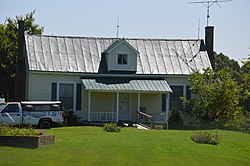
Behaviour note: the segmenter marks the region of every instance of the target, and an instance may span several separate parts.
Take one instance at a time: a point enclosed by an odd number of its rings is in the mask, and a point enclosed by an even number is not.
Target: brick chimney
[[[24,45],[25,40],[24,37],[24,21],[18,21],[18,54],[16,68],[16,72],[15,89],[15,99],[16,101],[20,101],[25,100],[26,86],[26,70],[25,59],[24,50],[25,52]]]
[[[215,69],[215,60],[213,52],[214,54],[214,27],[212,26],[208,26],[206,27],[205,28],[205,46],[206,44],[207,51],[210,61],[211,64],[213,69]]]

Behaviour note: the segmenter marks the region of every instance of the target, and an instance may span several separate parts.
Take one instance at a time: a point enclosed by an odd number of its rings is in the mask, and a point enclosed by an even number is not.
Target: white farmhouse
[[[78,37],[35,35],[24,35],[21,24],[20,26],[19,35],[19,54],[18,67],[24,70],[18,70],[17,77],[17,86],[19,90],[17,93],[18,100],[60,100],[65,108],[73,111],[85,121],[91,122],[96,121],[138,121],[138,110],[153,117],[154,121],[166,120],[169,111],[176,109],[182,112],[183,104],[180,98],[181,96],[190,97],[188,76],[192,73],[208,67],[212,68],[213,60],[213,27],[206,27],[206,45],[202,39],[179,40],[167,39],[109,38],[87,37]]]

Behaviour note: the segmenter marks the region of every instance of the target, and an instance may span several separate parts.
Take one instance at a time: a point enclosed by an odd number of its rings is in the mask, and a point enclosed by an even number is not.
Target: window
[[[63,107],[64,107],[69,110],[74,110],[74,84],[65,83],[61,83],[60,85],[59,83],[59,99],[61,102]]]
[[[26,104],[28,105],[23,105],[23,110],[26,111],[61,111],[61,107],[60,104],[36,104],[30,105],[32,104]]]
[[[53,82],[51,85],[51,100],[53,101],[57,101],[57,100],[61,101],[62,105],[62,107],[72,111],[80,111],[81,109],[81,105],[82,99],[81,101],[82,90],[82,86],[81,84],[71,83],[63,83],[65,82],[59,83]]]
[[[50,105],[35,105],[35,110],[38,111],[49,111],[50,109]]]
[[[34,109],[33,105],[23,105],[23,110],[26,111],[34,111]]]
[[[179,98],[183,96],[183,86],[171,86],[170,88],[172,89],[173,93],[170,94],[170,111],[173,111],[171,110],[176,109],[178,111],[182,111],[183,109],[183,103],[181,99]]]
[[[118,54],[117,57],[117,64],[120,65],[128,65],[128,54]]]
[[[10,104],[6,106],[4,110],[4,112],[11,113],[15,113],[19,112],[18,105],[16,104]]]

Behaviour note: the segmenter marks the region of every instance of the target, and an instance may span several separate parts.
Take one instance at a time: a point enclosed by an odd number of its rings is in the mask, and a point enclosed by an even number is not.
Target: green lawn
[[[100,166],[105,165],[160,165],[209,165],[207,166],[216,165],[250,165],[250,134],[245,133],[219,130],[217,132],[221,138],[221,142],[217,146],[194,143],[190,138],[193,132],[194,131],[160,130],[152,130],[148,131],[129,128],[122,128],[121,133],[109,133],[104,131],[99,127],[65,127],[63,128],[55,128],[50,130],[46,130],[46,133],[51,133],[56,135],[56,141],[54,145],[38,149],[29,149],[5,147],[0,147],[0,165],[61,165],[96,165]],[[217,131],[210,131],[214,133]]]

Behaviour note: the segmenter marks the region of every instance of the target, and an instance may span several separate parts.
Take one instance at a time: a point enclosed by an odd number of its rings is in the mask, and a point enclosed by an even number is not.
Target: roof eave
[[[123,38],[124,39],[118,39],[114,42],[106,49],[105,48],[104,53],[110,54],[110,53],[120,45],[123,43],[125,44],[132,50],[137,54],[139,54],[139,51],[137,50],[132,46]]]

